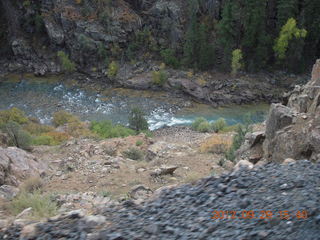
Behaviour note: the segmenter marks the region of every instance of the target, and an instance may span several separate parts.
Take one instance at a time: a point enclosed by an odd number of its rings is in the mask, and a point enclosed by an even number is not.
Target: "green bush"
[[[132,147],[127,150],[123,152],[123,155],[127,158],[129,158],[133,160],[143,160],[144,156],[143,152],[137,148]]]
[[[9,145],[18,147],[19,148],[26,150],[30,150],[30,146],[32,141],[32,139],[29,133],[23,130],[21,126],[17,123],[12,121],[9,121],[8,123],[4,125],[2,129],[3,129],[4,133],[7,133],[9,138]]]
[[[58,51],[57,56],[58,56],[61,63],[64,71],[70,72],[74,72],[76,69],[75,63],[70,60],[68,55],[64,52],[62,51]]]
[[[227,124],[224,118],[219,118],[218,120],[214,121],[211,125],[212,130],[216,132],[220,132],[221,131],[228,126],[227,125]]]
[[[145,117],[145,114],[141,109],[137,108],[133,108],[130,113],[129,118],[129,127],[134,130],[138,132],[144,131],[148,130],[148,123]]]
[[[201,122],[197,128],[196,130],[200,132],[206,133],[204,132],[209,132],[211,129],[210,123],[206,121],[202,122]]]
[[[235,157],[235,152],[240,148],[245,139],[245,137],[246,133],[250,131],[249,127],[244,125],[238,124],[236,131],[236,135],[233,137],[233,141],[231,146],[227,152],[226,153],[226,158],[231,161],[234,161],[236,156]]]
[[[126,127],[119,125],[113,125],[111,121],[103,121],[101,122],[92,122],[90,128],[92,132],[98,134],[100,137],[105,138],[125,137],[132,135],[135,135],[135,131]]]
[[[119,67],[117,63],[118,62],[113,61],[109,64],[107,74],[109,78],[113,78],[116,77],[117,73],[118,73]]]
[[[24,130],[28,132],[32,135],[38,136],[44,133],[46,133],[54,130],[55,129],[51,126],[45,125],[30,121],[25,125],[23,127]]]
[[[68,123],[71,123],[76,121],[80,121],[77,117],[63,110],[56,112],[53,114],[53,118],[52,122],[56,128],[57,127]]]
[[[30,193],[24,192],[20,193],[17,197],[12,200],[10,205],[10,209],[13,214],[18,214],[25,209],[31,207],[32,209],[32,217],[37,218],[51,217],[57,214],[57,208],[58,210],[57,204],[50,199],[50,196],[41,194],[41,192],[37,191]]]
[[[52,138],[54,137],[48,136],[42,135],[44,136],[38,136],[34,138],[33,137],[32,144],[35,145],[46,145],[50,146],[57,145],[59,144]]]
[[[175,54],[174,50],[170,49],[165,49],[160,52],[162,58],[165,64],[169,65],[167,66],[172,66],[174,68],[178,68],[179,66],[179,62],[175,56]]]
[[[137,140],[136,142],[136,146],[140,146],[143,145],[143,141],[141,140]]]
[[[191,125],[191,127],[192,129],[197,131],[199,126],[202,122],[207,122],[207,121],[206,119],[202,117],[199,117],[195,119]]]
[[[164,70],[160,70],[158,71],[153,71],[152,73],[152,77],[153,83],[157,85],[162,86],[166,83],[168,78],[166,72]]]
[[[0,111],[0,127],[6,124],[11,121],[15,122],[19,124],[24,124],[28,122],[28,118],[26,116],[24,112],[19,109],[14,107],[15,108],[7,109],[9,110],[4,110]]]

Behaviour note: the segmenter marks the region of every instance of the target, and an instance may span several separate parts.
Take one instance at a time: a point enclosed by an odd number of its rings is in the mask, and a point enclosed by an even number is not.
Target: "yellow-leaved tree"
[[[241,49],[235,49],[232,53],[232,64],[231,62],[232,71],[231,73],[234,77],[238,72],[238,71],[242,69],[244,67],[243,60],[243,55]]]
[[[308,32],[304,29],[300,29],[297,27],[297,23],[295,19],[293,18],[289,18],[285,25],[282,27],[279,36],[276,40],[276,42],[273,48],[275,52],[276,56],[279,60],[282,60],[286,58],[286,53],[288,49],[290,41],[295,38],[296,39],[305,38]]]

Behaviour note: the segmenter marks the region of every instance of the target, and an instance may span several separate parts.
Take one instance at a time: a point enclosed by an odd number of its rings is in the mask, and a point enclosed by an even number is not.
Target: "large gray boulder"
[[[9,185],[18,186],[20,182],[29,177],[37,175],[39,176],[45,174],[46,167],[44,163],[39,161],[31,154],[21,149],[15,147],[11,147],[7,148],[0,147],[0,185],[5,185],[3,184]]]
[[[294,114],[291,108],[285,106],[280,104],[272,104],[269,113],[266,124],[266,137],[269,138],[273,138],[276,132],[281,129],[291,124],[293,120],[294,116]]]
[[[266,139],[263,144],[264,156],[267,160],[278,162],[283,162],[286,158],[301,159],[307,159],[315,161],[318,161],[320,154],[320,76],[320,60],[317,61],[313,68],[311,81],[309,81],[304,87],[296,86],[294,90],[289,98],[287,106],[279,104],[273,104],[271,107],[266,124]]]

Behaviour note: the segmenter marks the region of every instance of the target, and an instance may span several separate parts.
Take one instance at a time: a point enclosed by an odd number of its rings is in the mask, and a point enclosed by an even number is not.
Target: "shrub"
[[[9,110],[4,110],[0,111],[0,127],[6,124],[10,121],[11,121],[15,122],[19,124],[24,124],[28,122],[28,118],[26,116],[24,112],[19,109],[14,107],[15,108],[7,109]]]
[[[109,64],[107,74],[109,78],[113,78],[116,77],[116,76],[118,72],[119,68],[118,64],[114,61],[113,61]]]
[[[162,86],[166,83],[168,78],[166,72],[164,70],[160,70],[158,71],[153,71],[152,73],[152,77],[153,83],[157,85]]]
[[[55,129],[51,126],[45,125],[30,121],[25,125],[23,127],[24,130],[28,132],[32,135],[38,136],[44,133],[49,132],[54,130]]]
[[[42,195],[39,191],[34,191],[36,192],[30,193],[24,192],[20,193],[17,197],[12,200],[10,205],[10,209],[13,214],[18,214],[25,209],[31,207],[32,209],[32,217],[37,218],[51,217],[57,214],[57,208],[58,210],[57,204],[50,199],[50,196],[46,195]]]
[[[129,158],[133,160],[143,160],[144,156],[143,152],[137,148],[132,147],[127,150],[123,152],[123,155],[127,158]]]
[[[229,149],[226,153],[226,158],[231,161],[234,161],[236,156],[235,157],[235,152],[239,149],[243,142],[244,142],[246,133],[249,131],[249,128],[239,124],[237,127],[236,134],[233,138],[232,144]]]
[[[197,131],[205,133],[205,132],[209,132],[211,129],[210,123],[206,121],[202,122],[201,122],[197,128]]]
[[[92,138],[96,137],[96,135],[90,131],[89,127],[88,126],[85,122],[81,122],[80,120],[78,120],[68,123],[67,128],[67,133],[72,136],[77,138],[82,137],[87,137]]]
[[[49,137],[53,139],[53,141],[52,145],[58,145],[68,140],[70,137],[67,133],[61,132],[57,132],[53,131],[51,132],[45,133],[41,136]]]
[[[224,118],[219,118],[218,120],[214,121],[211,125],[212,130],[216,131],[214,132],[219,132],[228,126],[227,125],[227,124]]]
[[[63,68],[63,70],[67,71],[68,72],[74,72],[76,68],[75,63],[70,60],[68,55],[64,52],[62,51],[58,51],[57,56],[58,56]]]
[[[34,176],[27,179],[22,183],[21,188],[20,186],[21,191],[29,193],[33,193],[33,192],[41,190],[44,184],[42,179],[38,176]]]
[[[215,135],[205,140],[200,146],[200,152],[202,153],[206,153],[224,154],[228,150],[232,143],[232,139],[228,137],[219,135]]]
[[[191,125],[191,127],[192,129],[197,131],[199,126],[202,122],[207,122],[207,121],[206,119],[202,117],[199,117],[195,119]]]
[[[174,50],[170,49],[165,49],[160,52],[162,58],[165,63],[166,64],[173,67],[174,68],[178,68],[179,66],[179,62],[175,56],[175,54]]]
[[[140,146],[143,145],[143,141],[141,140],[137,140],[136,142],[136,146]]]
[[[30,147],[32,139],[29,133],[23,130],[19,124],[15,122],[11,121],[8,122],[8,123],[4,125],[3,130],[4,132],[8,134],[9,140],[9,145],[12,145],[25,150],[30,150]]]
[[[32,139],[32,144],[35,145],[46,145],[50,146],[57,145],[56,141],[50,136],[38,136]]]
[[[78,119],[79,118],[63,110],[61,111],[56,112],[53,114],[53,118],[52,122],[54,125],[56,127],[69,123],[77,121],[81,121]]]
[[[129,127],[134,130],[138,132],[148,130],[148,123],[145,117],[145,113],[139,108],[132,108],[129,117]]]
[[[105,138],[125,137],[132,135],[136,134],[135,133],[133,130],[120,125],[113,125],[111,121],[103,121],[101,122],[92,122],[90,127],[92,132],[98,134],[100,137]]]

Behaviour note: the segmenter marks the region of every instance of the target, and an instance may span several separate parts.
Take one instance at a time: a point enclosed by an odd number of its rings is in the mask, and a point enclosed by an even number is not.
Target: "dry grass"
[[[43,187],[44,183],[42,179],[38,176],[34,176],[27,179],[22,183],[20,187],[21,191],[31,193],[39,190]]]
[[[56,203],[52,201],[49,195],[44,195],[38,191],[36,191],[32,193],[22,192],[15,198],[11,201],[9,208],[10,209],[12,214],[16,215],[23,211],[25,209],[31,207],[32,209],[32,214],[31,218],[40,219],[45,217],[49,217],[53,216],[57,214],[57,207]]]
[[[192,183],[202,178],[203,176],[200,174],[196,172],[189,172],[184,179],[183,182],[188,183]]]
[[[199,149],[201,153],[210,153],[221,154],[225,153],[232,143],[232,137],[230,136],[225,136],[217,134],[216,134],[202,142]]]

